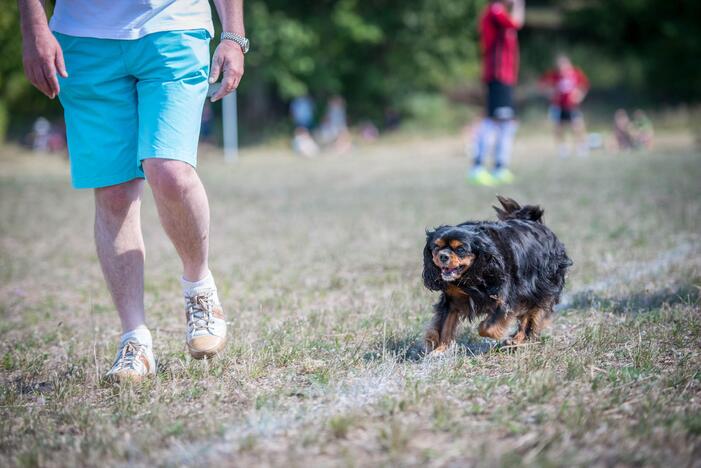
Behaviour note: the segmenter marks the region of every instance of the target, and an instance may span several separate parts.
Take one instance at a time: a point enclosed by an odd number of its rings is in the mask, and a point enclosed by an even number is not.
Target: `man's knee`
[[[182,161],[152,158],[143,161],[143,168],[150,186],[156,195],[170,199],[176,200],[185,197],[187,193],[198,181],[196,172],[192,166]]]
[[[99,212],[108,214],[112,216],[122,217],[126,215],[132,206],[140,200],[143,181],[139,178],[128,182],[116,185],[105,187],[95,189],[95,197],[96,207]]]

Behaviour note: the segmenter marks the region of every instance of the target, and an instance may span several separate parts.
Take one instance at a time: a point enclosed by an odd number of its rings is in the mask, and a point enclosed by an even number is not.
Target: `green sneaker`
[[[513,173],[509,169],[505,168],[501,168],[496,170],[492,175],[494,181],[498,184],[509,184],[513,183],[515,177]]]
[[[468,175],[468,181],[475,185],[480,185],[490,187],[496,185],[496,182],[492,175],[485,168],[481,166],[474,166],[470,171]]]

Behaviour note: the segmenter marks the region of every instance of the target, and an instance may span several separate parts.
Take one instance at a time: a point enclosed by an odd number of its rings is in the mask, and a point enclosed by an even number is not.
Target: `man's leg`
[[[152,190],[162,225],[174,245],[183,265],[183,278],[190,282],[196,282],[209,275],[208,258],[210,213],[206,192],[194,168],[185,162],[174,160],[152,158],[143,160],[143,168]]]
[[[484,168],[484,162],[487,155],[494,146],[497,128],[493,119],[486,117],[480,123],[477,129],[475,137],[474,154],[473,165],[468,174],[468,180],[474,184],[490,186],[494,184],[491,174]]]
[[[569,157],[570,153],[566,140],[565,129],[567,122],[558,121],[555,125],[556,125],[555,130],[557,146],[558,150],[558,154],[561,159],[565,159]]]
[[[495,122],[490,118],[484,118],[478,126],[475,137],[474,154],[473,166],[478,167],[483,165],[487,154],[494,145],[496,129]]]
[[[145,252],[140,220],[141,197],[143,190],[143,180],[139,178],[121,184],[95,189],[96,214],[95,219],[95,236],[97,251],[104,276],[120,318],[123,332],[115,361],[106,377],[118,381],[130,380],[139,381],[149,375],[155,374],[156,367],[152,349],[152,337],[145,324],[144,303],[144,262]]]
[[[141,231],[140,214],[143,179],[135,179],[128,182],[112,186],[95,189],[95,237],[97,252],[104,276],[120,318],[123,332],[127,332],[145,324],[144,307],[144,264],[145,250]]]
[[[584,119],[581,113],[577,112],[572,121],[572,129],[574,134],[575,140],[577,147],[577,156],[588,156],[589,152],[589,148],[587,139],[586,126]]]
[[[214,280],[208,268],[208,252],[210,212],[205,191],[195,169],[202,110],[208,88],[209,56],[209,34],[205,29],[179,31],[167,31],[148,35],[127,45],[127,54],[134,65],[133,72],[137,79],[139,126],[139,140],[137,156],[152,189],[161,222],[182,261],[183,269],[182,283],[187,325],[187,344],[190,354],[196,358],[211,357],[223,349],[226,341],[226,323]]]
[[[515,120],[504,120],[497,123],[497,135],[495,153],[495,172],[498,178],[499,174],[499,171],[506,171],[510,162],[514,137],[518,127],[518,125]],[[510,182],[510,180],[504,180],[504,182]]]
[[[143,167],[153,192],[162,225],[173,243],[181,259],[183,266],[183,276],[182,281],[188,328],[187,343],[190,354],[197,359],[214,356],[224,348],[226,341],[226,323],[214,280],[208,268],[208,251],[210,214],[207,197],[203,186],[194,168],[187,163],[181,161],[155,158],[143,159]]]

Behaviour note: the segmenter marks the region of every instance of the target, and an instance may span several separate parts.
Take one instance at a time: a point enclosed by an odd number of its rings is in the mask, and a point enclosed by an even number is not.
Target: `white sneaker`
[[[138,382],[142,381],[146,377],[155,375],[156,371],[155,361],[151,347],[140,343],[135,339],[131,338],[121,343],[114,363],[111,369],[106,374],[107,379],[117,382],[127,381]]]
[[[218,297],[216,288],[210,287],[202,287],[191,291],[185,297],[185,303],[187,326],[186,342],[191,356],[196,359],[209,358],[214,356],[222,350],[226,343],[226,323],[222,307]]]

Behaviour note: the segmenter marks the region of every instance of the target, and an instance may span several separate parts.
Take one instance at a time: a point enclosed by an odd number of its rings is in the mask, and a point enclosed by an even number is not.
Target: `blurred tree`
[[[429,90],[443,91],[477,75],[476,15],[485,0],[419,0],[415,2],[400,0],[379,0],[372,2],[353,0],[320,1],[316,0],[269,0],[265,2],[248,2],[246,23],[254,49],[247,62],[247,78],[242,86],[242,98],[245,103],[247,87],[268,86],[282,101],[306,93],[322,96],[341,93],[348,101],[349,109],[352,113],[375,117],[381,115],[385,106],[392,105],[398,107],[412,93]]]
[[[701,100],[701,13],[701,3],[697,0],[592,0],[585,2],[576,2],[567,16],[566,26],[575,40],[582,42],[588,42],[618,61],[626,83],[651,96],[664,102],[697,101]]]
[[[404,110],[411,114],[430,103],[435,112],[440,112],[440,100],[431,98],[467,86],[477,87],[478,68],[477,17],[486,0],[264,0],[247,0],[245,4],[247,29],[253,47],[246,60],[246,76],[240,89],[242,123],[258,128],[287,113],[286,104],[292,97],[308,93],[321,99],[339,93],[347,99],[349,112],[356,117],[380,119],[387,107]],[[701,3],[696,0],[529,0],[533,12],[539,12],[541,28],[528,26],[522,35],[525,77],[536,76],[549,62],[554,49],[565,45],[569,51],[576,46],[589,63],[583,63],[591,72],[594,85],[613,86],[617,79],[612,73],[624,75],[622,80],[636,91],[654,96],[661,101],[697,101],[701,99],[701,32],[698,20],[701,16]],[[0,139],[9,123],[26,128],[26,122],[39,114],[54,116],[60,113],[60,106],[34,90],[23,77],[18,13],[15,0],[0,0]],[[562,23],[551,13],[564,11],[566,20]]]
[[[9,125],[16,119],[29,120],[40,114],[55,115],[60,112],[60,108],[56,101],[51,101],[34,89],[24,77],[22,61],[22,47],[17,2],[8,0],[3,0],[0,9],[0,141],[2,141]]]

